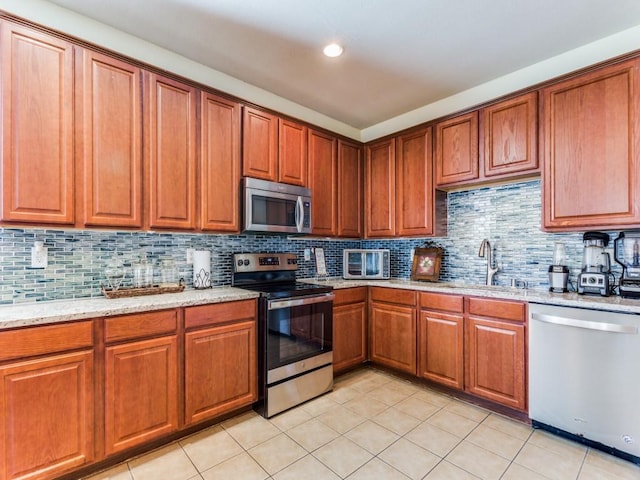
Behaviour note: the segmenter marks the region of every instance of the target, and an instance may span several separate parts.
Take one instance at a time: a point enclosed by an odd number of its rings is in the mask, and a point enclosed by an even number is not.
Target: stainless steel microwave
[[[386,279],[390,278],[390,251],[387,249],[345,249],[343,252],[343,278],[348,279]]]
[[[311,233],[311,190],[302,187],[245,177],[243,181],[244,215],[243,222],[243,232],[268,232],[286,234],[306,234]]]

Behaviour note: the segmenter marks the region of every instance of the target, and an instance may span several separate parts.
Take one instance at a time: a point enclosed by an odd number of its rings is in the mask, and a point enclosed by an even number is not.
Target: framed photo
[[[443,249],[438,247],[430,247],[428,248],[416,248],[414,254],[411,275],[411,280],[438,281],[441,264]]]
[[[316,272],[318,276],[326,276],[327,272],[324,252],[323,248],[316,247],[314,250],[315,258]]]

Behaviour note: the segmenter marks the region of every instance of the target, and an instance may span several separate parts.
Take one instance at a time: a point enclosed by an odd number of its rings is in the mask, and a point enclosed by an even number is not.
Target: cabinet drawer
[[[243,300],[245,301],[226,302],[185,308],[185,329],[220,324],[239,320],[254,319],[256,316],[256,300]]]
[[[105,340],[107,343],[116,341],[140,338],[154,336],[163,334],[174,333],[177,329],[177,310],[167,310],[165,311],[152,312],[128,315],[110,318],[105,319]]]
[[[420,303],[421,309],[426,309],[446,311],[462,313],[464,309],[464,297],[459,295],[452,295],[435,293],[423,292],[420,295]]]
[[[334,290],[335,297],[334,301],[334,305],[350,304],[353,303],[364,302],[366,299],[366,287],[359,287],[355,288],[340,289]]]
[[[371,287],[370,290],[370,300],[383,302],[407,305],[412,306],[416,306],[416,291],[391,288]]]
[[[472,298],[469,298],[469,314],[516,321],[524,321],[526,312],[525,303],[514,301],[501,300],[484,298]]]
[[[91,321],[83,321],[70,324],[41,326],[7,331],[0,333],[0,361],[66,351],[86,347],[91,347],[93,343],[93,330]]]

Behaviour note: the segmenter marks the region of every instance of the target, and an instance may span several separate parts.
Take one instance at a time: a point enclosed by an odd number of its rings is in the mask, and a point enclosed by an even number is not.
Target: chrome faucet
[[[480,257],[487,257],[487,262],[486,285],[493,285],[493,276],[497,273],[498,269],[497,267],[492,267],[492,251],[490,243],[488,239],[483,239],[480,248],[478,255]],[[486,250],[486,256],[485,253],[485,248]]]

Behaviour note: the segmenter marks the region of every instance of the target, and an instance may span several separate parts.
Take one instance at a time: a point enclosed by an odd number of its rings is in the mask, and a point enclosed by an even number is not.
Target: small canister
[[[161,261],[160,266],[160,286],[168,287],[177,286],[179,282],[178,274],[178,270],[175,261],[171,259],[166,259]]]

